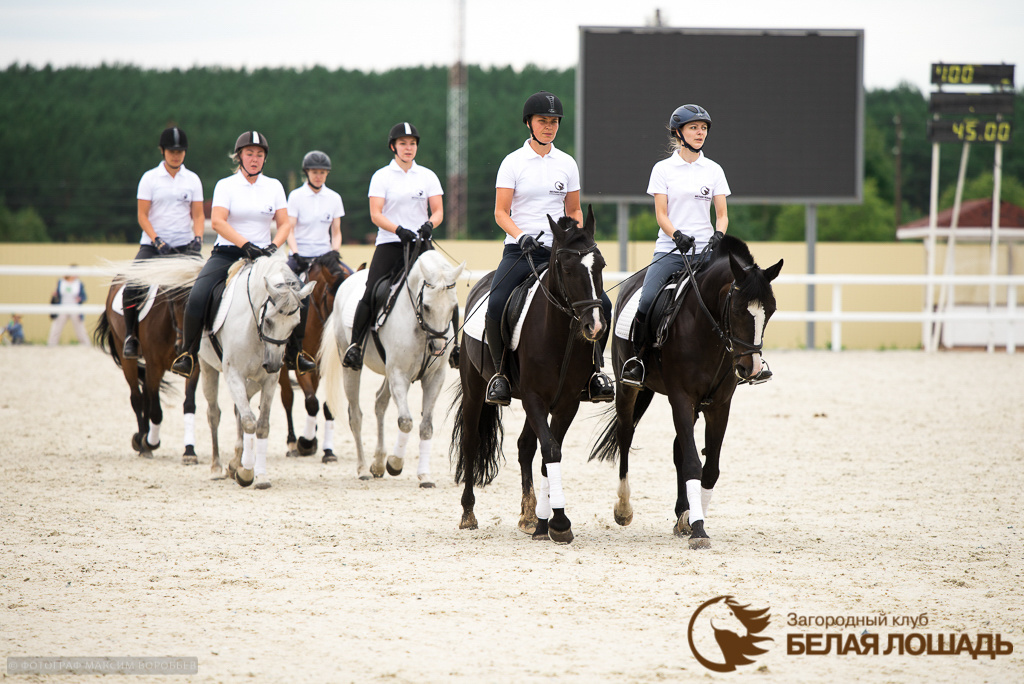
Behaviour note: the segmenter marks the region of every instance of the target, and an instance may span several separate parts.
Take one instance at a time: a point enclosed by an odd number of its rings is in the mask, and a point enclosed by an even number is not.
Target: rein
[[[266,318],[266,312],[271,301],[271,297],[269,294],[261,307],[258,316],[252,299],[251,278],[254,268],[254,264],[249,266],[249,271],[247,275],[247,296],[256,326],[259,339],[264,342],[280,346],[287,343],[289,339],[277,339],[265,334],[263,329]],[[301,304],[292,311],[284,315],[290,316],[299,311]]]
[[[411,380],[414,382],[422,377],[435,358],[442,356],[449,343],[447,339],[447,333],[451,326],[450,320],[443,330],[436,330],[426,322],[423,309],[423,295],[426,284],[425,278],[420,285],[418,294],[415,298],[408,279],[411,270],[410,259],[411,249],[403,249],[404,265],[403,279],[405,289],[420,329],[426,336],[424,347],[424,358],[419,373]],[[436,339],[444,339],[445,343],[438,354],[434,354],[429,351],[430,342]],[[426,241],[421,240],[416,242],[421,245],[417,257],[425,251]],[[446,290],[456,287],[454,283],[450,286],[446,286]]]

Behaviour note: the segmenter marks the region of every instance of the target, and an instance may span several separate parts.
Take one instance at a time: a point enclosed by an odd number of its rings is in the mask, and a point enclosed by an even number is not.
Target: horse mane
[[[582,241],[585,248],[596,242],[583,229],[581,225],[574,219],[564,214],[558,219],[557,223],[562,229],[567,231],[568,239],[564,242],[558,243],[557,247],[554,243],[558,241],[557,234],[552,234],[553,243],[548,266],[550,267],[554,266],[554,261],[558,248],[571,248],[576,243]]]
[[[742,264],[750,273],[752,277],[745,278],[743,282],[737,285],[737,290],[740,296],[746,301],[759,301],[767,308],[773,311],[776,307],[776,301],[770,283],[754,260],[747,244],[739,238],[725,234],[715,251],[715,261],[724,260],[724,268],[729,269],[728,259],[730,255]]]

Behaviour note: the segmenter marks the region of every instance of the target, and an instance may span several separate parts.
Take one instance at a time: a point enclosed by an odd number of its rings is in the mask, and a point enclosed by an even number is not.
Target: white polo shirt
[[[371,178],[369,186],[368,197],[384,198],[384,203],[382,213],[391,221],[407,229],[415,231],[430,218],[429,197],[443,195],[441,184],[434,172],[413,162],[408,172],[403,170],[394,159],[389,165],[376,171]],[[401,241],[398,235],[379,227],[376,244]]]
[[[682,159],[678,153],[673,153],[670,157],[659,162],[653,167],[647,193],[651,195],[662,194],[667,196],[668,216],[674,228],[694,238],[696,251],[700,252],[707,244],[714,232],[710,216],[715,196],[731,194],[723,169],[719,164],[707,158],[700,152],[697,160],[690,164]],[[659,229],[654,253],[671,251],[675,246],[672,238]]]
[[[181,166],[175,176],[171,176],[162,161],[158,166],[144,173],[138,185],[137,199],[151,202],[148,217],[157,235],[172,247],[178,247],[188,244],[195,237],[192,216],[192,202],[203,202],[203,187],[198,175]],[[150,237],[143,230],[140,244],[152,244]]]
[[[565,215],[565,198],[568,193],[580,190],[580,182],[578,166],[572,157],[552,146],[548,154],[542,156],[533,151],[528,139],[522,147],[506,156],[499,168],[496,181],[496,188],[512,189],[511,218],[519,229],[535,237],[546,247],[552,246],[552,237],[547,217],[548,213],[555,220]],[[505,244],[516,244],[516,238],[507,235]]]
[[[288,195],[288,216],[297,219],[293,232],[299,257],[317,257],[331,250],[331,225],[335,219],[345,215],[342,199],[338,193],[325,186],[315,193],[308,183],[304,183]]]
[[[250,184],[241,170],[234,174],[218,181],[214,190],[212,206],[226,208],[228,212],[227,222],[247,240],[260,247],[267,247],[272,241],[271,229],[274,224],[274,215],[278,209],[286,208],[287,204],[283,187],[279,181],[260,174],[255,183]],[[233,245],[230,241],[219,235],[214,246]]]

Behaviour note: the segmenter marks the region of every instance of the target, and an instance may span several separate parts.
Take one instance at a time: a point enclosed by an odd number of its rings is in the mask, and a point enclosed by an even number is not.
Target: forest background
[[[162,129],[173,124],[185,130],[191,142],[185,165],[200,175],[208,201],[216,181],[234,171],[227,156],[242,131],[254,129],[266,135],[272,148],[264,171],[291,190],[301,182],[300,160],[307,150],[320,149],[332,156],[333,170],[327,183],[345,199],[343,230],[346,243],[363,242],[373,234],[365,193],[373,172],[390,161],[386,131],[397,121],[413,121],[422,136],[417,162],[435,171],[446,185],[447,68],[405,68],[376,73],[319,68],[238,70],[215,68],[157,71],[122,65],[60,69],[13,65],[0,73],[0,242],[137,242],[136,191],[140,175],[161,162],[157,142]],[[857,205],[823,205],[818,208],[818,240],[884,242],[896,239],[897,115],[902,123],[900,222],[905,223],[928,214],[932,148],[927,139],[928,96],[907,83],[893,90],[868,90],[865,97],[864,164],[864,203]],[[520,121],[522,101],[541,88],[561,94],[566,111],[556,145],[574,154],[575,69],[557,70],[468,67],[468,239],[499,238],[493,219],[494,179],[501,160],[527,138]],[[804,206],[730,203],[730,233],[751,241],[803,241]],[[1018,140],[1024,129],[1024,92],[1016,92],[1013,128],[1018,138],[1005,147],[1001,199],[1024,207],[1024,160]],[[992,145],[976,145],[968,168],[965,198],[992,197]],[[951,206],[960,154],[945,146],[940,168],[941,208]],[[630,239],[652,240],[657,230],[650,204],[630,207]],[[801,132],[787,130],[781,117],[765,113],[765,144],[785,156],[785,138]],[[600,236],[615,238],[615,205],[595,204]]]

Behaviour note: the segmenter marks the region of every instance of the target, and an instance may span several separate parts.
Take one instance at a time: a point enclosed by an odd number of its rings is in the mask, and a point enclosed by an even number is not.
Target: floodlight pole
[[[807,274],[816,274],[817,210],[817,206],[813,204],[807,204],[805,210],[805,237],[807,248]],[[815,324],[814,320],[808,320],[806,328],[806,348],[815,349]],[[807,312],[815,312],[815,285],[810,282],[807,286]]]

